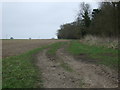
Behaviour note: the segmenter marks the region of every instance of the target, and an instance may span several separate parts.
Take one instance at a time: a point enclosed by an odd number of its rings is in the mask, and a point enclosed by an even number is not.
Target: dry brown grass
[[[99,45],[104,46],[110,48],[117,49],[118,47],[118,39],[116,38],[108,38],[100,37],[89,35],[88,35],[82,40],[81,41],[90,45]]]
[[[22,53],[26,52],[33,49],[44,46],[50,44],[57,42],[65,41],[67,40],[49,40],[45,39],[45,40],[40,39],[42,40],[36,39],[37,40],[33,39],[35,40],[2,40],[2,58],[4,58],[10,56],[18,55]]]

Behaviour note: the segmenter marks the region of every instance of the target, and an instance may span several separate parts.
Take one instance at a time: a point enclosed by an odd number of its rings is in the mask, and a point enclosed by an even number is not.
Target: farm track
[[[78,75],[79,73],[79,76],[81,76],[83,80],[83,86],[81,87],[90,88],[114,88],[118,86],[117,84],[118,80],[117,82],[118,79],[117,72],[103,65],[97,65],[95,64],[82,62],[81,60],[77,60],[72,56],[64,51],[63,48],[59,49],[57,52],[57,56],[62,58],[65,62],[69,64]]]
[[[89,62],[93,60],[91,60],[83,63],[84,59],[80,58],[81,57],[77,58],[67,52],[66,52],[64,48],[67,47],[68,46],[64,45],[56,51],[56,55],[50,55],[47,53],[49,49],[45,49],[37,54],[35,55],[36,59],[36,64],[42,73],[43,86],[46,88],[114,88],[118,86],[117,83],[118,85],[118,73],[115,71],[103,65],[99,65],[91,63]],[[67,40],[3,40],[1,45],[3,45],[2,50],[2,58],[6,58],[6,57],[18,55],[26,52],[36,48],[51,44],[56,42],[60,42],[69,41]],[[66,69],[65,65],[64,68],[62,65],[63,63],[68,65],[69,67],[66,68],[70,68],[73,70],[66,70]],[[38,83],[38,88],[40,84],[41,86],[41,83]]]
[[[60,66],[60,62],[58,61],[53,61],[58,59],[51,59],[51,57],[47,56],[47,50],[43,50],[45,51],[39,53],[37,56],[37,65],[40,69],[42,73],[43,78],[43,82],[45,83],[43,83],[45,88],[80,88],[80,79],[79,75],[75,74],[71,72],[68,72],[65,70]]]
[[[41,52],[38,54],[37,55],[37,65],[40,69],[42,73],[43,79],[43,84],[45,88],[114,88],[118,86],[117,83],[117,72],[106,67],[101,65],[97,65],[89,63],[82,62],[81,60],[77,60],[72,56],[65,52],[63,48],[59,48],[56,53],[56,57],[54,57],[47,55],[47,51],[48,49],[43,50],[43,52]],[[69,65],[73,70],[72,72],[67,71],[62,67],[61,66],[61,61],[63,61]]]

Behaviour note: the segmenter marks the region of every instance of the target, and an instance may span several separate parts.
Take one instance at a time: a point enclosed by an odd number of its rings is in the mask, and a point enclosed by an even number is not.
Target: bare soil
[[[118,75],[117,77],[118,73],[114,70],[111,70],[111,69],[103,65],[97,65],[95,64],[82,62],[82,60],[77,60],[72,56],[66,53],[62,47],[60,50],[59,48],[57,52],[56,53],[56,58],[52,59],[47,54],[47,49],[42,52],[40,52],[37,56],[37,65],[40,69],[42,73],[44,83],[43,83],[45,88],[114,88],[118,87],[118,80],[117,82]],[[65,70],[65,69],[60,66],[61,60],[62,60],[70,66],[73,70],[73,72],[69,72]]]
[[[21,40],[17,39],[19,40],[2,40],[2,45],[1,43],[0,47],[2,47],[2,58],[8,57],[11,56],[19,55],[20,54],[28,51],[33,49],[41,47],[45,45],[51,44],[56,42],[65,41],[67,40],[49,40],[45,39],[41,40],[43,39],[38,40],[40,39],[28,40]]]
[[[54,61],[49,58],[48,59],[47,53],[46,55],[47,50],[43,50],[45,51],[39,53],[37,56],[38,62],[37,60],[37,65],[40,69],[42,73],[43,79],[43,83],[44,81],[43,85],[45,85],[42,87],[49,88],[74,88],[72,87],[76,88],[79,88],[80,86],[80,79],[79,75],[65,71],[60,65],[60,62],[58,62]]]
[[[90,63],[87,62],[87,63],[82,60],[76,60],[73,56],[69,56],[71,55],[66,53],[62,50],[64,49],[60,49],[57,51],[57,55],[60,57],[67,63],[81,76],[83,80],[84,85],[83,86],[83,87],[92,88],[113,88],[118,87],[118,80],[117,82],[118,78],[118,73],[116,71],[109,68],[103,65],[99,65]],[[90,61],[92,61],[91,59]]]

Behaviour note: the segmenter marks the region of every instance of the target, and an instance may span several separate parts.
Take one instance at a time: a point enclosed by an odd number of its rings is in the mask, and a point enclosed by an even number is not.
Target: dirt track
[[[99,65],[87,62],[83,62],[84,60],[79,58],[79,60],[65,51],[64,48],[61,48],[56,51],[56,56],[49,56],[47,53],[48,48],[38,53],[36,56],[37,63],[36,63],[42,73],[43,85],[46,88],[114,88],[118,86],[117,84],[118,76],[117,77],[118,73],[117,72],[103,65]],[[67,40],[5,40],[5,41],[3,40],[2,46],[3,44],[2,50],[3,58],[6,57],[20,54],[39,47],[46,45],[51,44],[55,42],[65,41]],[[70,68],[72,68],[72,71],[68,71],[60,65],[62,64],[63,62],[69,65]]]
[[[71,56],[64,52],[64,51],[61,47],[56,53],[57,58],[50,59],[53,57],[49,57],[46,52],[47,52],[47,49],[42,52],[40,52],[37,56],[37,65],[40,69],[42,72],[43,79],[44,83],[43,83],[45,88],[114,88],[118,86],[117,83],[117,72],[106,67],[101,65],[97,65],[89,63],[82,62],[81,60],[77,61],[73,56]],[[62,67],[61,66],[61,60],[68,64],[73,70],[73,72],[69,72],[67,71]]]
[[[60,66],[60,62],[58,62],[54,61],[47,57],[49,56],[46,55],[46,51],[48,50],[44,50],[43,52],[39,53],[37,59],[38,59],[38,63],[37,64],[40,68],[41,69],[44,83],[44,87],[47,88],[68,88],[72,87],[70,88],[75,87],[73,88],[77,87],[75,88],[79,87],[78,88],[80,87],[79,82],[80,84],[80,80],[79,76],[69,72],[67,72],[61,67]]]

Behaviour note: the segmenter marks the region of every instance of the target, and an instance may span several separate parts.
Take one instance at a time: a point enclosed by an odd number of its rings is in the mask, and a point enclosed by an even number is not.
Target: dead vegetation
[[[87,43],[90,45],[95,45],[108,47],[109,48],[118,49],[118,38],[113,38],[99,37],[91,35],[88,35],[84,37],[85,38],[81,40],[82,42]]]

